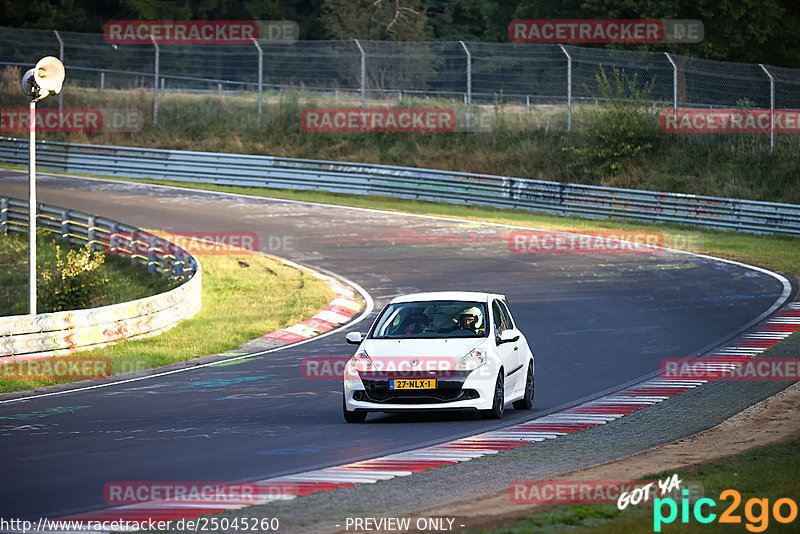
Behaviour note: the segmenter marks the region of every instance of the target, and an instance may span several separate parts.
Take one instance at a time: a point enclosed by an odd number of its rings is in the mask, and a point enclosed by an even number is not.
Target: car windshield
[[[465,337],[485,337],[487,330],[486,303],[466,301],[423,301],[421,302],[407,302],[390,304],[381,313],[372,332],[371,337],[377,339],[409,339]]]

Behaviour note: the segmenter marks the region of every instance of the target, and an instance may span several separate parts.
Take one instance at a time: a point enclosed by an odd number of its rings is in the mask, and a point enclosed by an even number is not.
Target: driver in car
[[[479,327],[480,329],[482,315],[480,310],[475,306],[464,309],[460,314],[457,323],[450,331],[453,332],[461,330],[465,330],[476,334]]]

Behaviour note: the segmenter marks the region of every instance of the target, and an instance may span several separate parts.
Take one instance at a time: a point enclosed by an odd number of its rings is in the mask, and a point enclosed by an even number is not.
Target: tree
[[[424,41],[429,39],[425,27],[427,17],[420,0],[323,0],[321,20],[327,37],[333,39],[351,39],[409,41]]]

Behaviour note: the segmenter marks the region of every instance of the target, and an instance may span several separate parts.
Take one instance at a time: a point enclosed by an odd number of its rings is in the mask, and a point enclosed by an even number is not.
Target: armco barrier
[[[115,248],[117,253],[123,253],[134,262],[146,264],[151,271],[187,280],[170,291],[133,301],[96,308],[39,314],[35,316],[23,315],[0,317],[0,358],[34,358],[67,354],[80,350],[99,347],[119,341],[156,335],[174,326],[179,322],[194,315],[201,308],[201,266],[192,255],[161,238],[133,227],[108,219],[52,206],[39,205],[37,211],[37,226],[71,243],[92,245],[93,250]],[[16,199],[0,198],[0,231],[28,231],[28,203]]]
[[[290,189],[322,190],[339,193],[365,194],[507,208],[525,209],[560,215],[572,215],[590,218],[616,217],[659,222],[669,222],[719,229],[800,235],[800,205],[612,188],[489,175],[381,165],[232,154],[44,142],[37,144],[37,161],[40,168],[63,172],[134,178],[143,178],[226,185]],[[0,137],[0,161],[18,165],[27,165],[28,140]]]

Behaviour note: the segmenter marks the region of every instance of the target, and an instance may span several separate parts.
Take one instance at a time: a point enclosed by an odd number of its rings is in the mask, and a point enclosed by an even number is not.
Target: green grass
[[[596,132],[609,123],[590,106],[575,106],[572,135],[565,131],[565,108],[556,106],[538,106],[529,114],[522,105],[474,105],[475,122],[492,122],[490,131],[438,133],[320,133],[302,131],[299,114],[308,107],[357,106],[357,101],[347,101],[288,91],[282,100],[267,94],[261,125],[257,119],[255,94],[223,95],[202,95],[168,92],[159,98],[159,126],[152,127],[152,93],[141,89],[99,91],[93,88],[64,87],[64,106],[74,108],[114,108],[139,110],[144,121],[141,130],[134,132],[67,133],[39,133],[39,139],[87,143],[239,153],[401,165],[599,185],[795,203],[800,203],[800,140],[791,134],[778,134],[776,152],[769,154],[767,135],[749,134],[732,135],[704,134],[673,136],[658,130],[656,113],[647,114],[646,129],[639,138],[611,140],[612,146],[598,147]],[[460,117],[464,114],[463,102],[445,99],[424,99],[404,97],[403,107],[452,107]],[[0,88],[0,107],[23,107],[16,81]],[[618,154],[616,142],[632,148],[645,143],[645,149],[626,152],[618,172],[612,172],[604,155]],[[56,107],[57,99],[42,100],[41,107]],[[370,105],[398,105],[390,101]]]
[[[712,511],[719,516],[732,503],[731,499],[721,500],[720,495],[725,489],[733,489],[741,493],[741,504],[732,512],[741,517],[741,525],[721,524],[717,521],[707,524],[698,523],[690,513],[688,524],[682,524],[680,513],[672,524],[663,524],[661,532],[667,533],[684,532],[701,534],[723,532],[748,532],[745,525],[762,526],[760,508],[754,507],[752,520],[745,515],[745,508],[749,499],[769,499],[770,512],[776,499],[789,498],[799,505],[800,487],[800,439],[794,439],[774,445],[754,449],[735,456],[675,471],[666,471],[642,477],[647,480],[664,479],[676,472],[683,481],[702,482],[704,497],[712,499],[718,504]],[[606,534],[622,532],[636,534],[653,533],[654,506],[648,505],[629,506],[620,512],[615,505],[581,505],[553,507],[530,515],[518,517],[513,527],[481,532],[496,534],[525,534],[533,532],[558,533],[588,532]],[[765,524],[768,532],[797,532],[800,518],[788,524],[782,524],[770,517]],[[782,513],[788,516],[789,509],[784,505]],[[665,515],[670,511],[665,505],[663,510]],[[708,513],[708,507],[704,506],[704,513]]]
[[[254,254],[198,256],[203,268],[202,309],[198,314],[164,333],[151,338],[129,341],[83,353],[88,358],[110,357],[112,373],[140,370],[234,349],[243,343],[271,331],[309,317],[327,305],[334,297],[334,293],[325,283],[306,272],[261,255]],[[63,382],[55,380],[0,380],[0,393],[35,388]],[[152,284],[154,280],[164,281],[160,276],[142,275],[141,266],[138,272],[121,272],[119,277],[133,285],[138,279]],[[130,300],[122,296],[121,301]]]
[[[138,264],[132,265],[129,258],[118,256],[105,255],[104,264],[99,267],[100,274],[108,280],[101,293],[90,303],[90,307],[98,307],[142,298],[169,290],[177,285],[174,281],[158,276],[149,275],[145,267]],[[0,316],[28,314],[28,234],[11,233],[0,235]],[[45,269],[52,268],[56,260],[56,245],[74,250],[80,247],[66,245],[48,235],[40,234],[37,238],[37,269],[40,276]],[[36,309],[40,314],[55,311],[43,305],[41,299],[43,290],[40,284]]]

